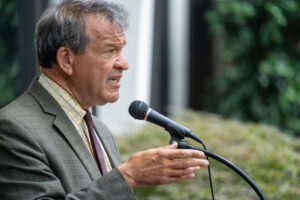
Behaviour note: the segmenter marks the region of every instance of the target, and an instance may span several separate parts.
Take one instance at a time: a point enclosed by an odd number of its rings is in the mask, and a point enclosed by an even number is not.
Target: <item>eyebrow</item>
[[[120,42],[110,43],[109,43],[104,46],[108,47],[112,47],[116,48],[124,46],[128,43],[127,42],[126,40],[124,44]]]

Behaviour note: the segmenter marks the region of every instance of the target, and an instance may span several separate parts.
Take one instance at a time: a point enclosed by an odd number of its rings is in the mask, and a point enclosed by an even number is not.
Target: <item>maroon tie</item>
[[[90,113],[87,109],[86,112],[86,116],[85,114],[84,119],[86,123],[88,129],[90,141],[93,149],[94,155],[95,153],[95,158],[98,166],[101,171],[102,175],[104,175],[107,173],[107,169],[105,163],[102,149],[97,137],[94,130],[93,125],[92,118]]]

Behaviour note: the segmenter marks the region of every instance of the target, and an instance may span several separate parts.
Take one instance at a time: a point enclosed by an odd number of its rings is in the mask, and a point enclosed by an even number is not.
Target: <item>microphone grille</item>
[[[149,107],[145,102],[137,100],[136,100],[132,102],[129,107],[129,113],[133,118],[141,120],[144,120],[146,114],[148,109],[149,109]]]

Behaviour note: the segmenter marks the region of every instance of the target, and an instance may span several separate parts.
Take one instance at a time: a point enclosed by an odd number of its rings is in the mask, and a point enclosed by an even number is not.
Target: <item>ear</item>
[[[73,63],[75,54],[73,52],[70,48],[62,46],[62,47],[59,48],[56,53],[56,59],[59,67],[64,73],[68,75],[72,75],[73,73]]]

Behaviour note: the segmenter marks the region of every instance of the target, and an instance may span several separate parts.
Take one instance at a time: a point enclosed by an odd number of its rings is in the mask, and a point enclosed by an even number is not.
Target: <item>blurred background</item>
[[[186,123],[197,131],[207,140],[212,148],[230,143],[233,150],[228,154],[241,152],[238,145],[242,144],[243,148],[249,147],[248,151],[254,151],[250,145],[258,146],[256,150],[262,156],[243,166],[250,170],[260,162],[265,161],[266,155],[261,154],[261,146],[267,146],[270,154],[266,156],[272,160],[262,165],[267,170],[275,169],[279,171],[267,171],[258,178],[270,176],[268,180],[262,178],[261,183],[272,199],[296,199],[300,197],[300,174],[299,170],[300,156],[300,43],[300,0],[125,0],[110,0],[123,4],[129,12],[130,27],[127,31],[128,44],[124,50],[131,68],[125,73],[122,83],[120,100],[116,103],[94,109],[95,114],[109,126],[115,134],[126,141],[126,133],[131,131],[136,122],[128,114],[128,107],[131,101],[138,99],[145,101],[152,107],[158,111],[176,118],[176,109],[186,110],[194,114],[185,114],[182,123]],[[38,18],[47,5],[48,0],[0,0],[0,108],[6,105],[26,90],[32,79],[40,73],[37,65],[33,41],[35,24]],[[194,196],[185,197],[180,193],[165,199],[193,199]],[[155,194],[160,194],[160,198],[154,196],[148,199],[160,199],[169,189],[158,189]],[[278,149],[287,148],[284,155],[272,155]],[[282,156],[290,162],[286,165],[277,163]],[[245,133],[240,141],[231,141],[232,137],[239,137]],[[220,199],[243,199],[234,195]],[[221,136],[224,139],[218,142],[213,136]],[[224,137],[224,133],[238,133],[234,136],[229,134]],[[269,180],[277,176],[278,182]],[[123,152],[132,152],[124,147]],[[227,155],[224,149],[218,149],[223,153]],[[148,196],[152,193],[144,189]],[[140,143],[139,139],[130,142]],[[200,200],[210,198],[201,196]],[[204,135],[209,132],[212,136]],[[148,137],[149,144],[153,144]],[[240,123],[237,129],[236,122]],[[122,153],[122,142],[120,146]],[[157,141],[152,142],[157,145]]]

